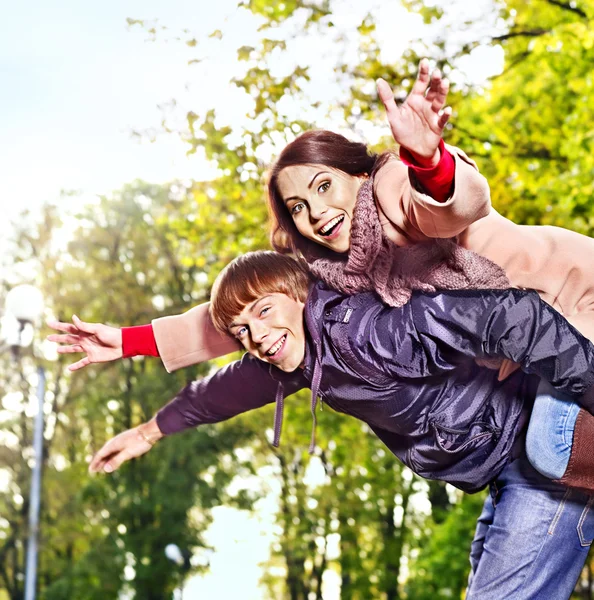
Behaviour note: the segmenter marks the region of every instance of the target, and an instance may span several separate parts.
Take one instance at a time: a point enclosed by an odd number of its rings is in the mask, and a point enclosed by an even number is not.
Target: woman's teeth
[[[267,355],[272,356],[278,352],[282,346],[286,338],[286,333],[278,342],[267,351]]]
[[[341,216],[336,217],[329,222],[325,225],[319,230],[320,234],[324,236],[329,235],[334,228],[336,226],[344,220],[344,215],[339,215]]]

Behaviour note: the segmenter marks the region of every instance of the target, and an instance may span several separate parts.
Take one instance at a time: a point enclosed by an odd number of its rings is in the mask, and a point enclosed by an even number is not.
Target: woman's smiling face
[[[359,189],[366,177],[352,176],[339,170],[322,165],[297,165],[284,168],[279,174],[277,180],[277,187],[299,233],[305,237],[338,253],[348,252],[350,246],[350,236],[353,212]]]

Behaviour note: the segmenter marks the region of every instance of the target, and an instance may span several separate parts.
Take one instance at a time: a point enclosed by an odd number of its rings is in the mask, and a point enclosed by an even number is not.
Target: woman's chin
[[[319,244],[337,253],[347,253],[350,248],[350,237],[349,232],[345,231],[345,232],[333,239],[317,238],[315,241]]]
[[[348,252],[350,248],[350,241],[348,237],[342,238],[335,240],[332,244],[328,246],[331,250],[337,253],[343,254]]]

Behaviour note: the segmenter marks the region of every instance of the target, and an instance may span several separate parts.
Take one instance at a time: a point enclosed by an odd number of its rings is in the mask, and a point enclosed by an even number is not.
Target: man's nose
[[[251,327],[252,338],[255,344],[261,344],[266,338],[268,334],[268,328],[264,324],[260,323],[254,323]]]

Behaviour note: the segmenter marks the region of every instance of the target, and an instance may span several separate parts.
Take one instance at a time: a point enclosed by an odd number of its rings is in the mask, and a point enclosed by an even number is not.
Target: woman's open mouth
[[[270,358],[277,358],[282,350],[285,344],[287,338],[287,334],[285,334],[266,352],[266,356]]]
[[[322,227],[318,231],[319,235],[330,239],[334,237],[339,233],[340,229],[346,215],[342,214],[332,219]]]

